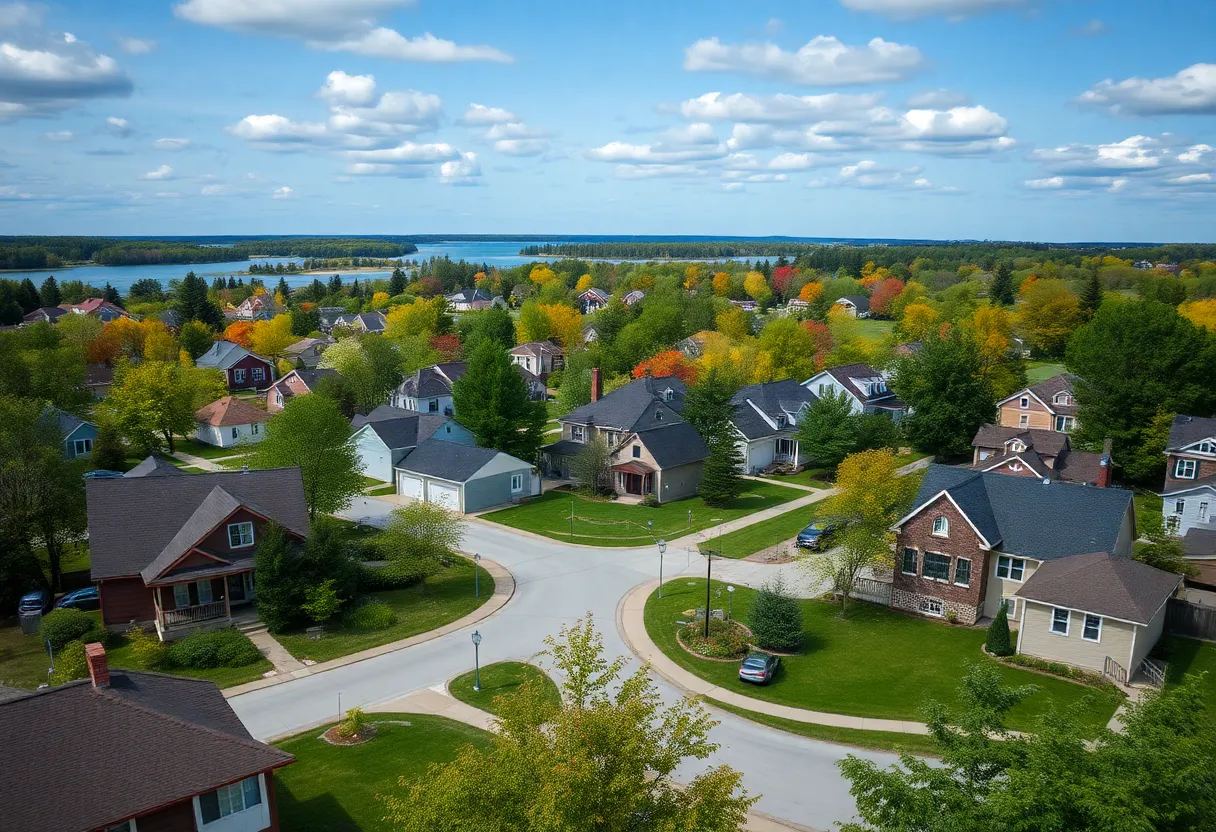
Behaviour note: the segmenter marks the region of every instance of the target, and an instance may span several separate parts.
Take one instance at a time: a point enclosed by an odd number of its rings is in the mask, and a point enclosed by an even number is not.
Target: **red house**
[[[229,389],[233,391],[250,389],[265,390],[274,380],[274,366],[270,361],[255,354],[235,343],[220,340],[214,343],[210,349],[196,360],[196,367],[219,369],[225,373]]]
[[[152,625],[163,641],[201,627],[231,625],[234,614],[251,605],[255,596],[254,551],[269,522],[278,522],[292,539],[303,540],[309,534],[309,518],[299,468],[175,475],[157,468],[159,475],[89,480],[86,485],[87,512],[91,557],[91,578],[99,587],[102,621],[108,627],[122,630],[133,624]]]

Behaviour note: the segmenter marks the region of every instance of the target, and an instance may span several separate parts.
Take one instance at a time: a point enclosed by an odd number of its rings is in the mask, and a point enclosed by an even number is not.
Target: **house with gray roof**
[[[147,476],[87,480],[85,484],[92,581],[98,584],[103,625],[124,630],[132,624],[151,625],[162,639],[176,638],[198,628],[230,626],[234,611],[254,602],[254,549],[271,522],[281,525],[291,540],[303,541],[309,533],[309,514],[299,468],[288,468],[175,476]]]
[[[86,458],[91,456],[94,442],[98,434],[98,426],[94,424],[54,406],[48,405],[43,412],[43,417],[54,421],[56,428],[63,438],[62,443],[63,454],[66,459]]]
[[[1216,517],[1212,514],[1216,505],[1216,419],[1177,414],[1172,422],[1165,453],[1167,461],[1163,491],[1163,514],[1168,530],[1173,534],[1183,538],[1184,548],[1204,574],[1203,583],[1216,585]]]
[[[843,296],[835,301],[833,306],[841,308],[851,316],[859,318],[864,318],[869,317],[870,311],[870,303],[868,298],[864,296]]]
[[[323,378],[339,376],[335,369],[323,368],[315,369],[297,369],[292,371],[284,376],[268,388],[266,399],[266,410],[271,413],[282,410],[289,400],[297,396],[312,393]]]
[[[1069,433],[1076,428],[1078,407],[1074,392],[1080,380],[1077,375],[1062,373],[1018,391],[997,403],[1000,425],[1008,427],[1018,427]]]
[[[564,368],[564,353],[561,346],[551,341],[537,341],[522,343],[511,349],[509,353],[512,363],[523,368],[531,374],[543,380],[552,372]]]
[[[1068,433],[988,424],[980,426],[972,443],[973,460],[969,467],[973,470],[990,471],[1040,479],[1048,478],[1068,482],[1105,487],[1110,485],[1111,465],[1110,439],[1102,453],[1073,451]]]
[[[154,454],[145,458],[133,468],[122,475],[126,478],[154,477],[167,476],[184,476],[188,475],[176,466],[160,457]]]
[[[800,467],[806,463],[806,456],[798,437],[798,424],[806,409],[818,399],[816,395],[792,378],[778,381],[753,384],[740,389],[731,400],[732,413],[731,421],[736,433],[736,443],[743,458],[743,472],[757,474],[775,463]]]
[[[897,423],[908,413],[907,405],[889,389],[887,375],[864,363],[856,363],[824,369],[801,384],[820,398],[832,393],[843,394],[850,399],[853,413],[878,414],[887,416]]]
[[[453,312],[463,312],[489,308],[493,303],[493,297],[487,290],[474,288],[460,290],[444,297]]]
[[[1136,535],[1132,492],[1117,488],[1098,488],[1053,480],[1023,477],[935,464],[928,468],[910,512],[892,527],[897,536],[891,605],[895,608],[942,618],[950,613],[970,625],[1006,606],[1011,622],[1017,622],[1024,611],[1016,593],[1043,564],[1100,551],[1122,558],[1129,558]]]
[[[429,439],[472,445],[476,442],[469,430],[447,416],[401,409],[388,406],[380,406],[365,416],[357,414],[352,421],[353,433],[350,440],[358,452],[361,472],[366,476],[386,482],[394,481],[394,468],[410,451]]]
[[[459,513],[471,513],[498,506],[521,502],[540,493],[540,475],[532,464],[497,450],[446,440],[438,436],[432,436],[408,451],[394,467],[397,493],[411,500],[429,502]]]
[[[230,391],[237,391],[249,389],[263,390],[274,381],[274,365],[268,360],[233,342],[222,340],[215,342],[212,347],[195,361],[195,367],[217,369],[223,372]]]
[[[444,362],[420,369],[403,380],[389,395],[389,405],[398,408],[454,416],[455,412],[452,390],[456,381],[464,375],[468,367],[468,362]],[[527,385],[530,398],[544,401],[548,390],[543,379],[519,363],[515,363],[516,369]]]

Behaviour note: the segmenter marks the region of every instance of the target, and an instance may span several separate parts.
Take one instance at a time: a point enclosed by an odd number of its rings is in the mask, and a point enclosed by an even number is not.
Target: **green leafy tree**
[[[399,266],[394,268],[388,283],[388,293],[391,297],[395,297],[404,293],[407,285],[407,279],[403,270]]]
[[[718,436],[731,429],[733,412],[731,400],[737,391],[727,374],[717,367],[712,367],[709,372],[700,376],[695,384],[687,390],[682,416],[704,437]]]
[[[587,441],[575,456],[570,465],[570,473],[582,486],[596,494],[613,494],[611,450],[603,436],[596,434]]]
[[[1023,300],[1017,315],[1020,328],[1034,348],[1047,356],[1058,356],[1062,354],[1072,334],[1084,322],[1079,302],[1062,280],[1036,280],[1028,289],[1023,290]]]
[[[792,318],[782,317],[770,321],[761,332],[758,341],[760,349],[771,357],[772,379],[794,378],[800,380],[810,377],[815,371],[814,359],[816,348],[814,338],[809,331]]]
[[[21,596],[31,589],[46,585],[47,579],[31,548],[29,539],[17,518],[6,510],[0,513],[0,615],[14,615]]]
[[[299,308],[293,308],[290,312],[292,333],[303,338],[320,329],[320,314],[314,309],[306,311]]]
[[[856,423],[857,437],[856,450],[872,450],[884,448],[898,448],[902,437],[899,427],[889,416],[877,414],[862,414],[855,417]]]
[[[731,402],[735,389],[728,376],[715,367],[697,381],[686,394],[683,416],[698,431],[711,454],[703,464],[701,481],[698,492],[708,505],[719,507],[727,506],[744,491],[745,483],[741,475],[745,461],[735,441],[735,430],[731,420],[733,413]]]
[[[798,424],[799,449],[802,456],[815,466],[834,468],[842,462],[845,457],[856,449],[858,444],[858,417],[853,411],[853,400],[843,391],[832,390],[826,392],[808,407]]]
[[[457,329],[461,343],[468,349],[472,349],[478,339],[486,338],[496,342],[505,349],[509,349],[515,345],[515,325],[508,310],[500,307],[491,307],[487,309],[468,312],[461,315],[457,324]]]
[[[997,614],[988,627],[986,635],[986,646],[989,653],[998,656],[1008,656],[1013,654],[1014,650],[1012,645],[1006,605],[1002,604],[999,608]]]
[[[285,531],[279,524],[272,522],[265,527],[258,538],[254,559],[257,582],[256,604],[258,615],[271,632],[281,632],[289,627],[298,615],[300,594],[302,589],[298,576],[299,568],[299,558],[293,550]]]
[[[264,439],[255,446],[250,467],[261,468],[300,467],[310,518],[316,518],[320,514],[333,514],[347,507],[362,489],[363,482],[357,450],[349,440],[350,432],[349,423],[332,399],[319,395],[292,397],[281,412],[274,415],[266,425]]]
[[[457,514],[440,506],[425,502],[414,502],[393,510],[387,526],[375,539],[376,548],[386,560],[401,564],[415,564],[422,563],[434,568],[448,565],[456,560],[463,541],[465,524]]]
[[[127,450],[119,427],[111,421],[103,420],[98,425],[98,434],[94,440],[91,457],[92,465],[99,469],[110,470],[123,470],[126,466],[125,462]]]
[[[1000,306],[1013,306],[1015,300],[1012,276],[1012,272],[1007,262],[1001,261],[995,267],[992,280],[989,289],[989,297],[991,305]]]
[[[209,299],[206,281],[191,271],[183,279],[178,286],[174,298],[174,307],[181,317],[182,322],[199,321],[215,331],[222,328],[224,320],[220,308]]]
[[[800,603],[788,590],[779,573],[777,577],[761,586],[752,602],[748,616],[748,625],[751,630],[756,645],[763,649],[790,652],[796,651],[802,646],[804,635],[803,615]]]
[[[205,323],[200,321],[191,321],[183,324],[180,331],[179,340],[180,346],[189,356],[191,360],[196,360],[210,349],[215,339],[213,330]]]
[[[223,374],[216,370],[185,367],[176,363],[145,361],[137,364],[121,362],[108,396],[101,406],[102,412],[117,425],[131,444],[142,453],[150,453],[164,446],[173,454],[175,447],[175,435],[187,436],[198,427],[194,417],[197,409],[227,394],[227,387]]]
[[[342,601],[337,592],[334,579],[327,578],[305,588],[305,602],[300,609],[316,624],[321,624],[335,616],[340,610],[342,606]]]
[[[1198,575],[1198,570],[1194,564],[1188,560],[1181,539],[1169,533],[1165,526],[1164,518],[1158,517],[1148,518],[1140,517],[1143,527],[1142,536],[1146,541],[1138,541],[1134,544],[1133,559],[1167,572],[1192,576]]]
[[[980,425],[991,422],[996,408],[996,400],[990,381],[982,374],[982,359],[977,345],[958,328],[952,328],[945,338],[925,338],[921,353],[902,359],[891,382],[892,389],[911,407],[911,412],[902,420],[901,427],[911,443],[920,449],[944,457],[965,455],[971,453],[971,442]]]
[[[394,343],[377,335],[367,335],[362,337],[348,337],[327,348],[321,358],[320,366],[337,370],[355,402],[356,409],[365,413],[386,402],[389,394],[401,381],[400,354]]]
[[[530,400],[526,383],[511,363],[506,351],[494,341],[487,339],[476,345],[470,358],[467,372],[453,384],[453,403],[460,422],[473,432],[479,446],[493,448],[526,461],[535,460],[543,435],[547,414],[543,403]]]
[[[41,305],[45,307],[55,307],[60,305],[63,301],[61,292],[57,282],[52,274],[43,282],[39,291]]]
[[[555,832],[559,830],[597,830],[601,832],[667,832],[674,830],[733,832],[742,829],[753,800],[742,787],[740,774],[726,766],[711,767],[679,786],[674,778],[682,763],[707,760],[717,747],[708,736],[715,723],[701,705],[688,698],[666,707],[644,667],[622,679],[625,658],[609,661],[590,616],[545,641],[561,682],[561,705],[554,705],[542,686],[527,681],[517,693],[497,699],[499,730],[491,736],[486,751],[467,745],[452,762],[432,767],[427,778],[384,798],[387,824],[403,832],[449,830],[496,832]]]

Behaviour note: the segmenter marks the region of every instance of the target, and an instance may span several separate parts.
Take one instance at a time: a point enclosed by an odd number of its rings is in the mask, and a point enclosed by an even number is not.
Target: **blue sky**
[[[1199,0],[1114,0],[825,0],[726,2],[513,3],[422,0],[211,0],[13,3],[0,0],[0,234],[422,233],[703,234],[1070,240],[1216,241],[1216,24],[1216,4]]]

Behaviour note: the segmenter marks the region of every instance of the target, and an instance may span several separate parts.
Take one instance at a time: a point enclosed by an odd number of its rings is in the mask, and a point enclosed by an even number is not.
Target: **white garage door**
[[[459,511],[459,502],[458,487],[432,482],[428,484],[427,495],[428,501],[454,511]]]
[[[417,500],[421,500],[423,496],[423,483],[421,478],[399,474],[398,494]]]

